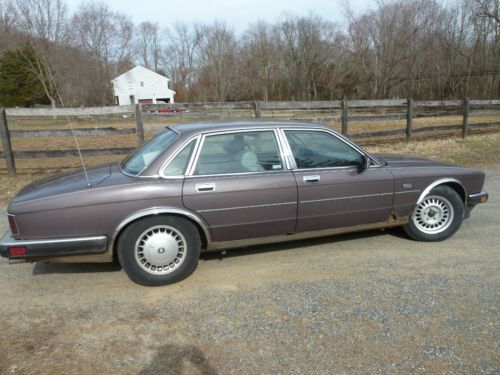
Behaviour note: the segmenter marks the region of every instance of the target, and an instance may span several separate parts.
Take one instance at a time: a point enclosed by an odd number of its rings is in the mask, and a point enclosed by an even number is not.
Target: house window
[[[142,80],[140,83],[141,88],[142,87],[144,87],[144,83]]]

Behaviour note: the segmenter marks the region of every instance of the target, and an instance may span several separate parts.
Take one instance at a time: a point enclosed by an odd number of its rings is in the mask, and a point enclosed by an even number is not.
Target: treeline
[[[389,98],[441,99],[471,97],[479,99],[498,98],[500,93],[500,33],[499,0],[457,0],[451,3],[439,0],[413,0],[377,1],[373,8],[361,14],[355,14],[346,6],[339,10],[346,16],[341,26],[328,20],[328,15],[285,16],[273,23],[258,21],[249,25],[240,36],[223,22],[190,25],[179,23],[163,29],[158,23],[144,22],[135,26],[129,15],[113,11],[103,2],[83,2],[73,14],[69,14],[64,0],[0,0],[0,105],[22,106],[40,103],[59,105],[59,95],[67,106],[86,106],[114,104],[110,80],[139,63],[172,79],[172,87],[177,93],[175,101],[303,100],[315,100]]]

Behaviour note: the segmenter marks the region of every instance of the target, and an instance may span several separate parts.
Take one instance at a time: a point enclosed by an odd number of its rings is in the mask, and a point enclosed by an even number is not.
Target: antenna
[[[76,135],[74,128],[68,113],[66,113],[65,116],[71,130],[76,146],[77,150],[83,169],[88,189],[93,185],[90,182],[86,167],[84,161],[78,141]],[[59,101],[63,110],[65,106],[61,96],[57,85],[51,71],[47,61],[44,55],[42,55],[44,65],[55,88],[56,93]]]

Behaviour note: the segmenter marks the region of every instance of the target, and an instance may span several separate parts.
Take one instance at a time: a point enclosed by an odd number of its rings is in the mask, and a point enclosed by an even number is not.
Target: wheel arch
[[[200,235],[202,246],[207,247],[212,242],[209,227],[202,219],[192,212],[182,209],[167,207],[155,207],[136,212],[128,216],[118,224],[113,233],[108,249],[109,252],[114,255],[116,252],[116,245],[119,237],[128,226],[137,221],[149,217],[160,216],[160,215],[180,217],[189,221],[196,227]]]
[[[433,182],[424,189],[421,194],[417,201],[416,206],[418,206],[424,199],[428,195],[430,191],[436,187],[444,185],[444,186],[448,186],[455,190],[460,197],[461,197],[462,201],[465,205],[467,201],[467,191],[465,187],[458,179],[454,178],[443,178],[437,180]]]

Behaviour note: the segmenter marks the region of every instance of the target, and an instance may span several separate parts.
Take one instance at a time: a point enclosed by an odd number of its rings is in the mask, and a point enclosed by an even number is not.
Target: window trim
[[[292,169],[287,160],[284,156],[284,152],[277,128],[257,128],[253,129],[237,129],[220,131],[202,134],[201,140],[197,146],[195,152],[192,156],[191,161],[185,174],[185,178],[217,177],[230,176],[239,176],[261,174],[271,174],[284,173]],[[212,136],[229,134],[240,133],[254,133],[256,132],[272,132],[274,135],[276,144],[278,148],[278,155],[281,161],[283,168],[279,170],[268,170],[260,171],[240,172],[214,174],[194,175],[194,171],[199,160],[199,157],[206,138]]]
[[[196,135],[191,137],[180,146],[177,149],[162,165],[159,170],[159,177],[166,179],[184,179],[187,173],[190,169],[192,161],[193,161],[193,157],[196,153],[201,139],[201,135]],[[184,172],[184,174],[176,176],[169,176],[165,174],[165,170],[173,159],[188,146],[193,141],[195,141],[195,144],[188,161],[187,166]]]
[[[131,177],[138,178],[157,177],[155,176],[141,176],[142,173],[155,161],[156,161],[165,150],[168,146],[157,154],[142,170],[135,175],[127,172],[122,168],[123,164],[127,162],[132,156],[138,148],[142,146],[143,145],[140,145],[128,154],[119,164],[121,173],[125,175]],[[181,135],[181,133],[177,130],[171,127],[168,126],[164,128],[164,131],[168,129],[176,133],[176,138],[171,142],[175,142]],[[159,131],[155,136],[161,133]]]
[[[282,134],[283,140],[285,143],[290,156],[291,156],[290,161],[292,164],[292,171],[301,171],[324,170],[339,170],[352,169],[357,167],[355,166],[345,166],[309,168],[298,168],[295,159],[285,132],[288,131],[309,131],[322,132],[331,135],[352,149],[368,158],[371,162],[369,168],[380,168],[381,166],[377,160],[364,150],[351,141],[337,133],[323,128],[300,128],[280,127],[279,130]]]

